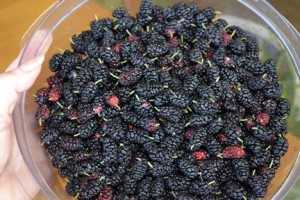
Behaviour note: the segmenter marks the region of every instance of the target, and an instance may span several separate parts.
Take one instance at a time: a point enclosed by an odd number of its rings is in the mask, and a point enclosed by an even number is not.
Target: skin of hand
[[[19,149],[13,127],[12,116],[13,110],[19,99],[21,93],[25,91],[31,87],[39,74],[41,70],[41,65],[44,60],[44,55],[47,51],[52,41],[52,36],[45,29],[40,31],[36,32],[26,48],[31,50],[27,52],[30,59],[18,67],[21,56],[19,55],[11,64],[4,73],[0,73],[0,92],[1,96],[0,101],[0,177],[0,199],[3,200],[21,200],[32,199],[38,191],[39,189],[25,164]],[[39,49],[39,55],[30,55],[38,49]],[[42,42],[44,44],[40,46]],[[26,184],[26,190],[24,187]]]

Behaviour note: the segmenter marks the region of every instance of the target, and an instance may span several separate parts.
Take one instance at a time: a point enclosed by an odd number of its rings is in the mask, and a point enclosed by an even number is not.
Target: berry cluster
[[[136,18],[129,16],[124,8],[117,8],[112,14],[114,18],[97,19],[91,22],[91,29],[75,35],[70,38],[72,50],[54,54],[49,63],[50,70],[56,74],[47,79],[49,87],[40,89],[37,93],[35,99],[39,107],[35,117],[43,129],[41,141],[52,156],[52,165],[59,169],[59,175],[67,179],[66,192],[77,199],[119,200],[128,199],[151,200],[176,199],[185,200],[208,199],[257,199],[266,195],[267,188],[279,165],[280,159],[287,151],[288,143],[285,137],[287,130],[285,118],[290,114],[288,101],[280,96],[283,88],[276,71],[276,64],[274,60],[268,60],[262,64],[259,58],[259,50],[255,39],[237,26],[231,26],[223,19],[214,20],[216,13],[212,7],[200,9],[193,3],[179,3],[165,9],[158,6],[153,6],[151,0],[143,0]]]

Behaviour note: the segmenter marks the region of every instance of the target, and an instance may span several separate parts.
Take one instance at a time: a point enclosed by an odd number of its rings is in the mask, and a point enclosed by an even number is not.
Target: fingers
[[[38,68],[29,72],[24,72],[19,69],[20,68],[16,68],[11,71],[0,75],[0,91],[2,98],[0,98],[0,150],[1,154],[0,155],[0,173],[2,172],[8,159],[10,154],[11,144],[12,125],[11,116],[14,107],[17,102],[20,92],[28,89],[35,79],[40,71]],[[37,62],[36,65],[42,64],[40,59],[38,64]]]
[[[31,59],[19,67],[14,69],[9,72],[5,74],[8,78],[6,80],[10,87],[10,91],[7,92],[11,93],[13,92],[17,94],[18,94],[27,90],[32,86],[40,72],[41,68],[41,64],[42,64],[44,60],[44,56],[42,55],[43,56],[38,56]]]
[[[10,65],[8,70],[6,73],[0,74],[0,92],[1,96],[0,101],[0,163],[0,174],[4,168],[10,153],[11,141],[12,125],[11,116],[13,109],[17,102],[19,97],[20,93],[25,91],[31,87],[39,74],[41,69],[41,65],[44,60],[44,55],[47,51],[52,41],[52,36],[47,37],[49,33],[45,31],[41,31],[36,34],[31,40],[24,50],[25,50],[26,54],[22,53],[22,58],[18,58]],[[26,59],[27,61],[23,63],[18,67],[18,65],[22,59]],[[39,56],[35,56],[36,52],[39,52]]]
[[[11,114],[13,108],[18,98],[19,93],[23,92],[30,88],[33,84],[41,70],[41,64],[43,63],[45,54],[48,50],[52,42],[52,35],[49,35],[49,31],[41,30],[34,34],[32,38],[26,46],[23,53],[21,57],[19,56],[10,66],[10,70],[3,74],[0,74],[0,92],[4,98],[0,98],[0,113]],[[27,61],[20,64],[25,58]],[[2,123],[1,120],[0,118],[0,123]],[[1,132],[1,125],[0,130]],[[16,66],[19,65],[19,67]]]
[[[4,98],[0,98],[0,117],[1,114],[5,115],[4,119],[5,118],[12,113],[13,108],[17,101],[20,93],[25,91],[29,89],[33,84],[41,70],[41,65],[44,59],[43,55],[32,58],[21,66],[13,69],[10,71],[0,75],[0,92]],[[7,121],[0,120],[0,124],[5,124]],[[2,126],[0,126],[0,131],[3,130]]]

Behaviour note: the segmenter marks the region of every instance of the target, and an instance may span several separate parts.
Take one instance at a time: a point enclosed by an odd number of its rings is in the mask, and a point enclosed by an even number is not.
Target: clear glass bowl
[[[15,131],[21,152],[29,169],[45,196],[41,194],[34,199],[42,199],[46,197],[49,199],[70,199],[64,190],[65,182],[57,175],[57,171],[51,167],[50,158],[41,145],[39,139],[39,133],[41,130],[34,118],[37,106],[31,95],[44,85],[46,79],[51,73],[48,67],[48,62],[52,55],[62,49],[70,49],[69,38],[73,34],[89,28],[89,22],[95,18],[95,14],[100,18],[111,16],[111,12],[115,7],[124,6],[133,16],[137,11],[141,2],[134,0],[58,0],[36,20],[24,36],[21,43],[24,49],[20,63],[21,64],[30,58],[30,56],[38,54],[40,49],[44,45],[42,40],[39,48],[35,49],[31,49],[32,37],[38,30],[47,30],[49,34],[53,34],[53,42],[48,52],[41,72],[37,80],[31,89],[23,93],[20,102],[14,111],[13,115]],[[277,171],[276,176],[269,187],[267,199],[282,199],[297,180],[300,168],[299,155],[299,147],[298,136],[300,136],[300,117],[299,112],[300,106],[299,99],[300,43],[300,39],[299,35],[289,22],[272,7],[267,1],[253,0],[226,0],[222,1],[218,0],[193,0],[202,8],[210,5],[223,14],[219,17],[226,19],[230,25],[237,25],[241,27],[257,37],[261,51],[260,58],[263,61],[269,58],[276,58],[278,65],[278,70],[282,82],[284,86],[284,96],[290,101],[292,113],[288,119],[288,128],[290,133],[288,137],[290,145],[289,151],[281,160],[282,165]],[[164,7],[183,1],[167,0],[153,0],[154,4],[160,5]]]

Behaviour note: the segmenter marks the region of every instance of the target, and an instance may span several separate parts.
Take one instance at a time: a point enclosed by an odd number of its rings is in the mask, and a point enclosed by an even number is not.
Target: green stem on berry
[[[42,126],[42,118],[39,118],[38,123],[39,121],[39,126]]]
[[[117,79],[119,79],[119,77],[110,72],[109,74],[114,78]]]
[[[104,117],[101,118],[105,121],[109,121]]]
[[[95,20],[98,21],[99,20],[97,15],[95,13]]]
[[[118,20],[118,19],[114,17],[112,18],[113,22],[119,21]]]
[[[240,143],[241,141],[241,148],[244,148],[244,144],[242,139],[239,137],[237,137],[237,139]]]
[[[149,61],[153,62],[157,60],[159,58],[157,57],[154,58]]]
[[[77,199],[78,199],[80,193],[78,192],[74,198]]]
[[[223,159],[223,153],[218,153],[217,156],[218,157]]]
[[[115,106],[118,110],[122,110],[121,109],[119,105],[115,105]]]
[[[176,200],[176,195],[173,190],[172,192],[171,190],[171,193]]]
[[[184,41],[184,37],[181,33],[180,38],[181,43],[185,42]]]
[[[99,57],[98,59],[99,63],[102,64],[103,64],[103,62]]]
[[[102,82],[102,79],[100,79],[95,82],[96,85],[101,82]]]
[[[208,59],[206,61],[208,64],[210,68],[212,65],[210,60]]]
[[[154,140],[154,137],[148,136],[147,138],[151,140]]]
[[[240,92],[241,88],[241,84],[242,83],[238,82],[236,87]]]
[[[273,168],[272,167],[274,163],[274,160],[273,157],[270,163],[269,168]]]
[[[207,185],[211,185],[215,183],[217,181],[212,181],[207,184]]]
[[[236,33],[236,29],[235,29],[230,36],[232,39]]]
[[[266,73],[264,74],[263,74],[262,78],[264,78],[269,74]]]
[[[117,24],[114,28],[114,30],[118,30],[117,29],[120,25],[121,24]]]
[[[132,35],[128,29],[126,29],[126,33],[130,36],[132,36]]]
[[[76,137],[80,136],[80,133],[78,133],[72,136]]]
[[[88,173],[84,172],[83,173],[84,175],[88,177],[90,176]]]
[[[122,64],[122,65],[127,63],[129,61],[126,60],[124,61],[119,62]]]
[[[141,161],[141,158],[137,157],[136,160]]]
[[[140,101],[140,99],[138,95],[136,93],[135,96],[138,101]]]
[[[268,151],[271,147],[271,145],[267,145],[269,146],[264,150]]]
[[[203,57],[200,61],[196,61],[198,64],[203,65],[204,60]]]
[[[57,101],[56,103],[59,107],[64,108],[62,105],[63,104],[61,104]]]
[[[213,103],[217,102],[212,98],[209,98],[209,102],[210,101]]]
[[[193,150],[195,146],[195,144],[193,144],[190,149],[191,150]]]
[[[104,180],[105,178],[105,176],[101,176],[99,180],[100,181]]]
[[[177,55],[179,54],[179,51],[175,52],[171,57],[172,59]]]
[[[150,168],[153,168],[153,165],[149,162],[146,163],[148,164]]]
[[[159,111],[161,110],[156,107],[154,107],[155,110],[159,112],[161,112]]]
[[[135,93],[135,90],[134,90],[130,92],[129,95],[131,95]]]
[[[70,36],[69,39],[72,45],[73,44],[74,46],[74,42]]]
[[[191,42],[194,43],[195,43],[199,40],[195,39]]]

